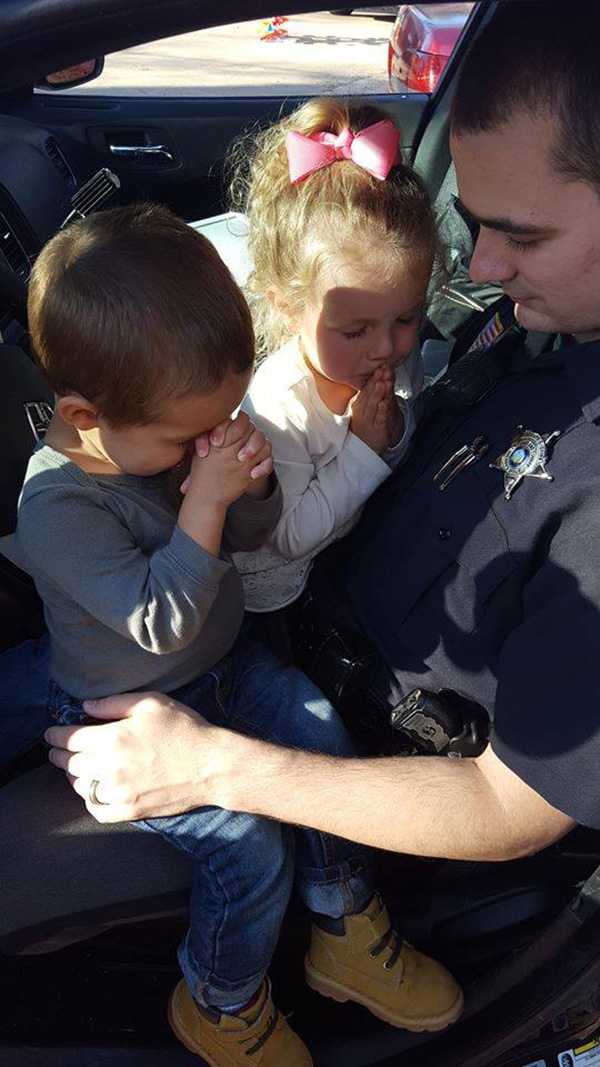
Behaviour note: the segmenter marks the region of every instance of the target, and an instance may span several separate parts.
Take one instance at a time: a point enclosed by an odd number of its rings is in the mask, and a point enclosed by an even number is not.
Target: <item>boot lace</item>
[[[378,958],[387,948],[391,946],[392,950],[389,956],[383,963],[383,967],[387,970],[391,970],[396,964],[399,958],[402,949],[403,943],[402,939],[398,937],[394,929],[390,926],[378,942],[370,950],[370,954],[372,958]]]
[[[277,1027],[280,1016],[278,1009],[273,1006],[273,1009],[266,1026],[264,1030],[259,1036],[252,1046],[245,1050],[246,1056],[251,1056],[260,1050],[268,1040],[273,1032]]]

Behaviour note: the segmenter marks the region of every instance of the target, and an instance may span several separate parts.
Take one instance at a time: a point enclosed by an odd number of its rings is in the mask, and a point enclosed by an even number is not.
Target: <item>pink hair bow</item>
[[[338,135],[328,132],[322,132],[307,136],[295,131],[287,132],[286,145],[291,183],[295,184],[314,172],[342,159],[350,159],[380,181],[386,179],[392,167],[399,159],[400,132],[390,120],[380,120],[354,135],[347,127]]]

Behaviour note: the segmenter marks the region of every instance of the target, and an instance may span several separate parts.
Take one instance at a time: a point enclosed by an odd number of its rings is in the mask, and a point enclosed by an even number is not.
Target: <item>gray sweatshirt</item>
[[[58,685],[80,700],[149,687],[168,692],[199,677],[229,651],[238,633],[245,608],[241,581],[228,552],[257,549],[277,522],[281,509],[280,486],[264,501],[245,496],[228,508],[220,559],[208,554],[176,525],[177,509],[168,492],[168,474],[145,477],[130,475],[90,476],[53,448],[41,444],[31,457],[19,503],[19,518],[11,557],[32,576],[44,604],[47,624],[51,637],[51,671]]]

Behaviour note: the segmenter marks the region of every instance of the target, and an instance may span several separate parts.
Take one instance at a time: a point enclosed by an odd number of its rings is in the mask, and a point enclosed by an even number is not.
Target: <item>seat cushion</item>
[[[71,788],[63,773],[49,765],[22,775],[0,789],[0,854],[2,858],[2,907],[0,911],[0,945],[5,951],[35,953],[49,951],[93,935],[114,924],[185,911],[190,874],[188,859],[156,835],[137,830],[132,824],[100,825],[88,814],[81,799]]]

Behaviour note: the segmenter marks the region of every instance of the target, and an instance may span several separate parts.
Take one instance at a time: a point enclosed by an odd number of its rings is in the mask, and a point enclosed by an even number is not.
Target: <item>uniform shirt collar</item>
[[[556,335],[529,332],[524,338],[523,342],[511,363],[510,370],[516,372],[531,370],[543,370],[551,366],[563,366],[586,420],[590,422],[595,422],[600,419],[600,340],[579,344],[571,338],[563,338],[563,343],[556,347]]]
[[[563,359],[565,371],[578,398],[583,414],[588,422],[595,422],[600,419],[600,339],[582,344],[573,343],[559,351]]]

